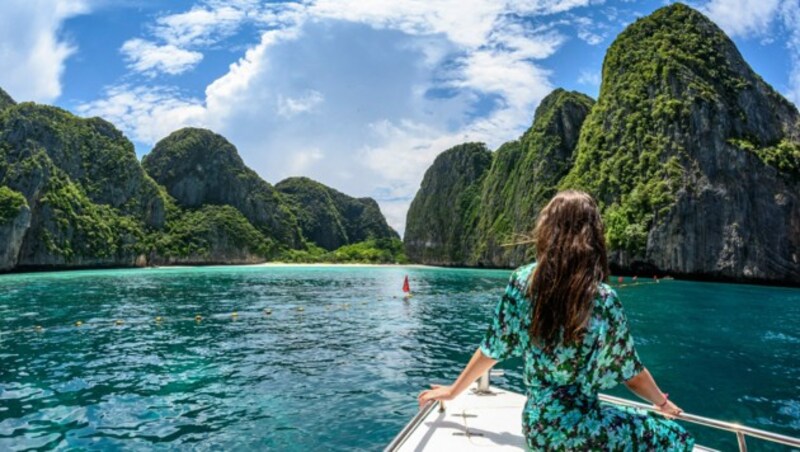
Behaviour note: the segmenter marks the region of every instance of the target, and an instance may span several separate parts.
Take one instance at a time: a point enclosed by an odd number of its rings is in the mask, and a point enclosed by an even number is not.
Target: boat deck
[[[526,450],[526,442],[521,430],[521,415],[526,399],[524,395],[491,386],[487,392],[480,393],[475,387],[465,392],[452,401],[446,402],[444,411],[435,403],[429,404],[401,433],[399,442],[387,447],[387,451],[409,452],[416,451],[456,451],[460,452],[479,451],[519,451]],[[699,451],[711,451],[715,450],[697,445],[694,450]]]
[[[515,451],[524,450],[526,443],[521,431],[521,412],[527,398],[520,394],[492,387],[489,394],[479,395],[475,389],[468,390],[452,401],[446,403],[444,413],[437,406],[433,406],[420,424],[400,447],[398,451],[451,450],[462,452],[473,451]]]

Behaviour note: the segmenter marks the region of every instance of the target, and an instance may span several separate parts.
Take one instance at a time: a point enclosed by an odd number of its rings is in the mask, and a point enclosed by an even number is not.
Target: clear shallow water
[[[402,268],[294,267],[211,267],[187,269],[155,269],[50,273],[0,276],[0,450],[65,448],[168,449],[380,450],[416,412],[415,396],[426,383],[452,381],[478,344],[509,271]],[[619,288],[641,357],[666,392],[686,411],[800,436],[800,289],[666,281]],[[725,449],[735,448],[734,436],[690,427],[701,443]],[[500,363],[508,374],[494,383],[512,389],[521,390],[520,362]],[[415,295],[408,303],[400,299],[402,279],[408,273]],[[763,444],[749,439],[751,450],[770,449]]]

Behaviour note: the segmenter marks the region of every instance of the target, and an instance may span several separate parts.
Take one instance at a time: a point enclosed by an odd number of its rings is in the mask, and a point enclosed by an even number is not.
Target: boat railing
[[[728,431],[736,434],[739,450],[743,452],[747,451],[746,437],[751,437],[776,443],[794,447],[800,447],[800,438],[792,437],[763,430],[757,429],[740,424],[727,422],[683,412],[675,416],[675,418],[691,423],[720,430]],[[657,409],[651,405],[605,394],[600,394],[599,399],[605,402],[617,405],[652,411],[659,413]]]
[[[673,417],[680,420],[710,428],[732,432],[736,435],[739,451],[743,452],[747,451],[746,437],[751,437],[792,447],[800,447],[800,438],[792,437],[750,427],[736,423],[727,422],[683,412]],[[440,411],[444,411],[444,403],[429,401],[396,436],[383,452],[396,451],[418,427],[434,409],[438,407]],[[623,398],[599,393],[599,399],[607,403],[660,413],[654,406]],[[476,393],[489,392],[490,375],[496,376],[502,375],[501,371],[487,372],[479,378]]]

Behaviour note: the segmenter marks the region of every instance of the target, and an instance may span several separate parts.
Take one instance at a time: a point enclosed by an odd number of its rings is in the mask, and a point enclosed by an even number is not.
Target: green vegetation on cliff
[[[682,4],[674,4],[637,21],[620,34],[608,50],[603,67],[603,80],[599,100],[584,124],[576,153],[575,165],[561,184],[561,188],[580,188],[595,194],[600,201],[606,220],[608,245],[612,248],[624,250],[635,256],[644,254],[651,227],[675,205],[677,191],[685,185],[687,175],[706,165],[693,150],[696,137],[713,133],[735,137],[759,137],[756,142],[741,146],[757,154],[763,161],[784,171],[797,167],[796,146],[786,142],[776,143],[782,134],[781,124],[771,124],[762,117],[766,112],[759,109],[766,100],[780,98],[777,94],[766,99],[749,94],[757,87],[771,90],[749,69],[728,37],[702,14]],[[714,120],[718,122],[717,130],[709,130],[700,120],[713,111],[722,112]],[[759,102],[747,102],[749,96]]]
[[[482,144],[469,143],[448,150],[440,155],[426,173],[420,189],[412,204],[407,217],[406,240],[407,254],[415,261],[453,265],[512,266],[529,259],[532,250],[528,244],[509,245],[521,242],[529,235],[539,211],[556,191],[560,181],[569,170],[581,126],[595,101],[585,95],[559,89],[545,97],[537,109],[533,124],[518,140],[505,143],[492,155]]]
[[[266,260],[274,256],[276,245],[272,240],[265,238],[235,207],[227,206],[206,205],[198,209],[176,212],[176,218],[169,218],[164,231],[154,236],[154,247],[158,255],[168,258],[202,258],[210,262],[218,263],[230,260],[232,255],[251,256],[256,259]]]
[[[20,193],[5,186],[0,186],[0,225],[7,223],[16,217],[22,208],[27,207],[27,203],[25,197]]]
[[[305,239],[327,250],[334,250],[347,244],[357,243],[374,238],[399,239],[398,235],[387,223],[380,211],[378,204],[371,198],[353,198],[329,187],[305,177],[293,177],[280,182],[275,187],[284,194],[296,218]]]
[[[196,208],[208,204],[233,206],[243,214],[259,231],[275,242],[291,248],[298,248],[302,242],[296,218],[279,192],[270,184],[259,177],[257,173],[245,165],[234,146],[222,136],[205,129],[185,128],[174,132],[157,143],[153,150],[143,158],[142,165],[154,180],[164,186],[181,208]]]
[[[617,37],[605,57],[600,95],[595,104],[580,94],[557,90],[541,102],[532,128],[520,139],[500,146],[486,175],[452,174],[452,165],[444,165],[438,160],[430,167],[408,214],[407,251],[413,261],[432,264],[514,266],[532,258],[533,248],[500,246],[519,239],[533,227],[539,209],[558,189],[579,188],[597,197],[605,222],[612,269],[633,272],[661,272],[707,278],[800,282],[800,229],[800,112],[751,70],[731,40],[707,17],[683,4],[672,4],[634,22]],[[472,232],[473,217],[463,219],[455,199],[474,196],[474,180],[484,185],[478,205],[478,240]],[[452,230],[465,231],[453,239]],[[452,219],[443,230],[442,219]]]
[[[492,164],[483,184],[480,206],[479,245],[472,257],[474,262],[494,266],[513,265],[524,262],[532,257],[532,248],[528,245],[507,246],[512,243],[523,241],[529,235],[539,211],[557,191],[558,184],[571,167],[573,154],[583,122],[595,102],[584,94],[557,89],[543,99],[535,113],[533,124],[518,140],[504,144],[495,153]]]
[[[316,261],[393,262],[404,259],[398,251],[399,236],[388,226],[374,200],[353,198],[308,179],[286,182],[285,187],[293,193],[282,194],[244,165],[235,148],[224,137],[202,129],[181,129],[162,140],[143,162],[152,175],[147,174],[136,157],[132,144],[111,124],[99,118],[82,119],[58,108],[30,103],[16,104],[0,95],[0,237],[6,244],[0,256],[0,270],[35,268],[58,268],[160,264],[254,263],[273,259],[292,250]],[[343,233],[331,252],[318,252],[317,237],[304,237],[295,215],[314,222],[318,231],[340,228]],[[330,208],[307,203],[306,186],[330,200]]]
[[[10,107],[16,104],[12,97],[6,92],[1,88],[0,89],[0,110]]]
[[[375,264],[405,264],[409,262],[405,254],[403,242],[398,238],[382,238],[378,239],[370,239],[360,242],[343,246],[333,251],[329,251],[317,246],[311,245],[304,250],[287,250],[278,257],[277,261],[293,263],[352,263]]]
[[[424,176],[420,188],[411,204],[407,217],[405,236],[405,249],[408,256],[413,261],[437,264],[462,265],[467,263],[476,244],[483,179],[492,162],[492,154],[483,143],[466,143],[452,148],[439,155]]]

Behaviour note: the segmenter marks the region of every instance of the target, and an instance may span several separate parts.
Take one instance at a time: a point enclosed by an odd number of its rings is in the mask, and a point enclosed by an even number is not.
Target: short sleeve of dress
[[[517,280],[516,271],[512,276],[500,300],[495,309],[492,320],[480,345],[480,349],[484,355],[494,360],[499,361],[515,356],[522,356],[528,335],[522,316],[526,314],[523,310],[527,306]]]
[[[630,332],[628,322],[621,303],[616,293],[611,289],[608,297],[614,297],[610,304],[610,321],[611,325],[606,343],[611,345],[610,349],[612,361],[612,368],[619,374],[618,381],[621,382],[626,381],[634,377],[644,370],[644,367],[635,348],[633,338]]]

